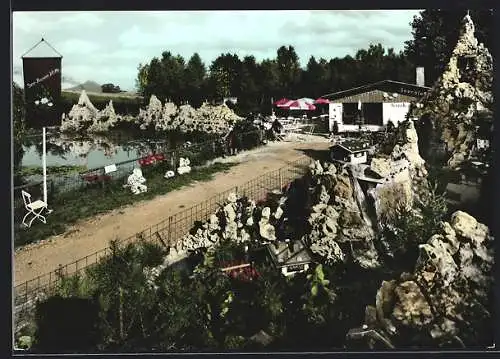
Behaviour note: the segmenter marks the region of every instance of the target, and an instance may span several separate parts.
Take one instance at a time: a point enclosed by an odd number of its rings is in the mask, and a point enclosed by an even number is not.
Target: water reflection
[[[47,166],[84,166],[89,169],[106,166],[106,165],[134,159],[145,156],[152,152],[164,152],[181,144],[188,139],[177,134],[168,134],[154,138],[138,135],[116,132],[106,135],[71,135],[58,133],[47,136]],[[32,166],[37,167],[42,165],[42,136],[36,135],[27,138],[23,144],[24,154],[21,163],[23,167]]]

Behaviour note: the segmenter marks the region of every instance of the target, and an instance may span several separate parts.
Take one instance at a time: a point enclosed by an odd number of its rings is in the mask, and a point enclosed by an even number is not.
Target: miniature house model
[[[370,148],[370,146],[366,143],[357,142],[353,141],[345,141],[330,147],[330,158],[334,161],[352,164],[359,164],[366,163],[368,159],[367,155]]]
[[[276,242],[268,245],[267,247],[271,260],[276,268],[280,269],[284,276],[288,276],[308,270],[310,263],[312,262],[310,253],[304,244],[301,240],[294,240],[296,241],[282,242]]]

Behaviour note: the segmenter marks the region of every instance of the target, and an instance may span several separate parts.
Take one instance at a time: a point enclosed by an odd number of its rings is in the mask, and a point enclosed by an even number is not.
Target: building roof
[[[409,102],[413,100],[418,99],[425,95],[431,88],[429,87],[389,80],[384,80],[378,82],[342,91],[332,93],[321,96],[323,98],[336,102]],[[389,96],[385,97],[384,94],[390,95],[396,94],[399,96],[392,98]]]
[[[310,254],[304,243],[300,240],[296,240],[289,243],[282,242],[278,242],[271,244],[267,246],[269,252],[272,260],[277,267],[284,267],[294,265],[311,263],[312,259]]]
[[[358,152],[367,151],[371,147],[368,143],[360,141],[352,140],[346,140],[344,141],[336,144],[330,147],[330,149],[337,147],[337,146],[342,148],[348,151],[349,152],[354,153]]]

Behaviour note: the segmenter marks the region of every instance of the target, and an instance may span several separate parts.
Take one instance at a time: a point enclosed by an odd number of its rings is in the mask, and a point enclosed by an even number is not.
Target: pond
[[[210,140],[206,135],[193,134],[187,135],[176,133],[150,134],[133,132],[115,131],[106,134],[92,135],[65,134],[58,132],[51,132],[47,134],[47,156],[48,178],[56,177],[59,179],[82,172],[126,161],[131,161],[148,155],[153,152],[160,153],[173,149],[182,145],[187,141],[195,143]],[[27,136],[23,144],[24,153],[21,162],[23,182],[36,182],[42,180],[42,133],[35,133]],[[56,171],[55,167],[59,167],[61,171]]]
[[[58,133],[47,134],[47,166],[83,166],[88,169],[106,166],[106,165],[139,158],[145,156],[153,151],[166,151],[179,146],[187,141],[200,142],[210,139],[206,137],[173,133],[149,135],[120,132],[110,132],[109,134],[89,135],[73,135]],[[42,167],[42,137],[41,133],[28,136],[23,144],[24,153],[21,163],[23,167]]]

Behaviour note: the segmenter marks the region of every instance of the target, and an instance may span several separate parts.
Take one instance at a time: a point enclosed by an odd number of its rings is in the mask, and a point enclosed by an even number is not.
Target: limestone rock
[[[325,261],[330,265],[343,262],[345,259],[345,255],[339,246],[335,241],[326,239],[329,237],[322,237],[311,244],[310,248],[312,252],[324,258]]]
[[[432,89],[424,97],[420,102],[420,106],[416,106],[411,109],[411,116],[421,118],[426,117],[430,118],[432,127],[437,130],[439,141],[445,145],[448,153],[448,165],[452,168],[457,168],[471,154],[477,135],[475,128],[482,125],[479,120],[483,114],[491,117],[493,106],[493,92],[492,88],[493,74],[493,58],[483,44],[479,44],[474,34],[474,25],[469,15],[466,15],[463,20],[459,38],[449,60],[447,67]]]
[[[396,321],[405,326],[416,327],[418,328],[426,325],[432,322],[433,317],[430,305],[426,300],[419,287],[414,281],[407,281],[398,285],[394,290],[396,304],[393,309],[392,316]]]
[[[262,238],[268,241],[272,241],[276,240],[275,231],[275,230],[274,226],[269,223],[264,217],[259,223],[259,233]]]
[[[436,346],[447,345],[451,342],[461,346],[472,344],[477,345],[477,336],[492,318],[489,311],[490,299],[493,282],[492,271],[493,259],[491,247],[492,238],[485,227],[468,214],[458,211],[451,216],[452,224],[443,221],[439,233],[434,234],[426,243],[420,246],[421,251],[413,275],[404,274],[398,279],[387,282],[383,282],[375,298],[377,316],[374,324],[372,315],[366,317],[372,327],[381,327],[390,340],[398,336],[398,342],[413,345],[419,342],[422,335],[435,341]],[[404,337],[400,336],[404,332]]]
[[[389,159],[385,158],[373,158],[371,161],[370,165],[370,169],[374,172],[376,173],[383,178],[386,178],[390,176],[392,171],[391,166],[391,162]]]

